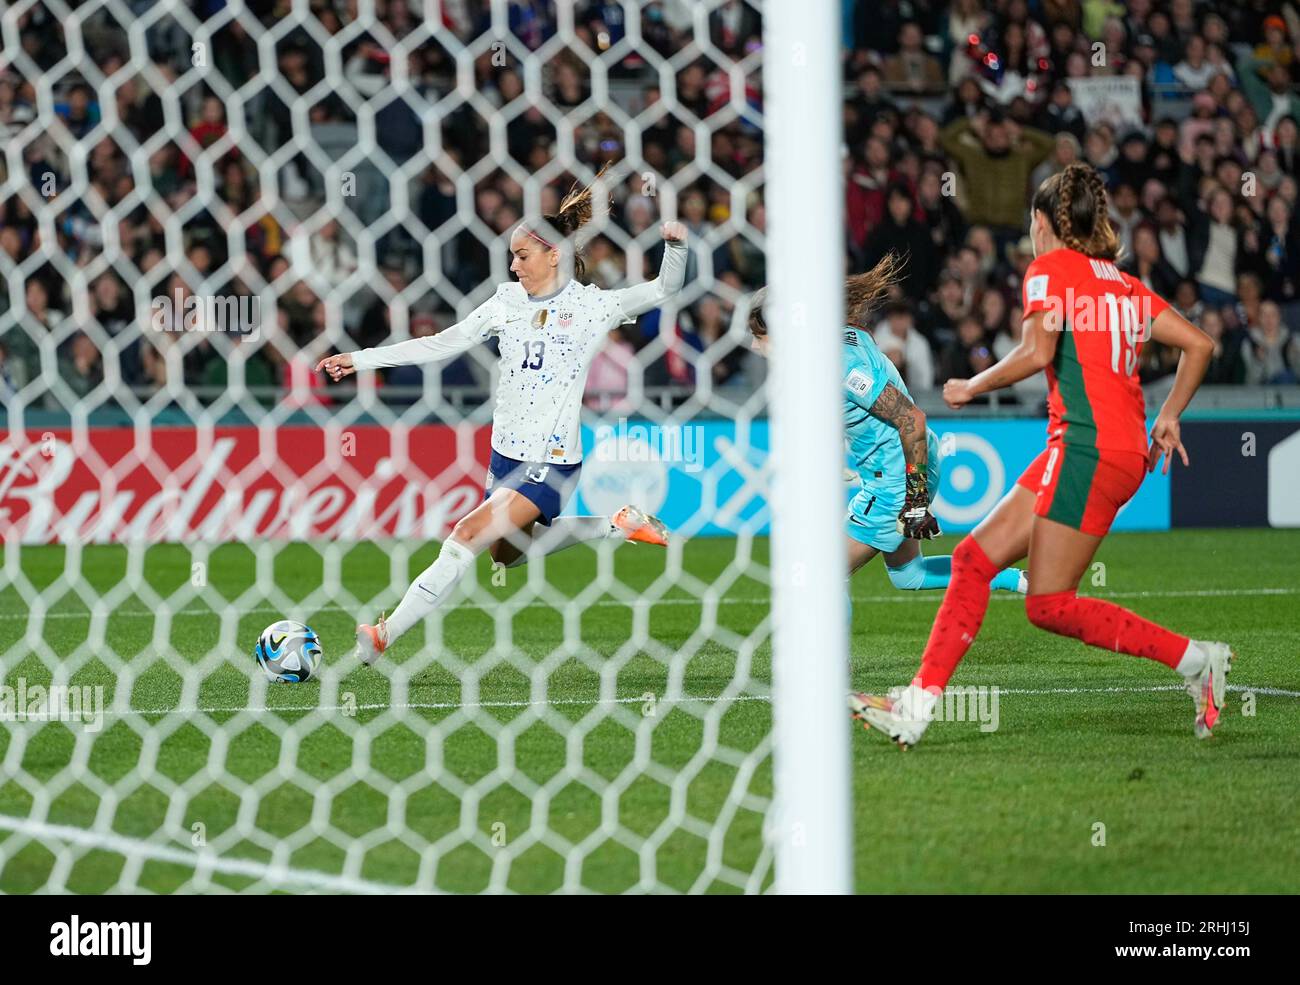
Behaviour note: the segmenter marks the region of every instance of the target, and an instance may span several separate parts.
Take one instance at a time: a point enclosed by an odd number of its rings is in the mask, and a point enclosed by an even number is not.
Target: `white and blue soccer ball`
[[[291,620],[280,620],[267,627],[259,637],[253,654],[258,664],[273,682],[290,683],[302,683],[312,678],[323,664],[323,652],[318,636],[307,625]]]

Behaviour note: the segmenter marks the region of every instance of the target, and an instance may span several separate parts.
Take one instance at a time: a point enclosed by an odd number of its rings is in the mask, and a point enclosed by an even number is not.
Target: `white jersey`
[[[418,363],[449,358],[495,335],[500,356],[491,446],[501,455],[515,460],[560,465],[578,464],[582,459],[580,423],[582,400],[588,368],[613,326],[634,322],[637,316],[663,302],[682,287],[687,251],[684,243],[667,242],[660,274],[655,281],[612,292],[572,281],[550,296],[530,297],[517,281],[504,284],[464,320],[438,334],[351,354],[357,370]]]

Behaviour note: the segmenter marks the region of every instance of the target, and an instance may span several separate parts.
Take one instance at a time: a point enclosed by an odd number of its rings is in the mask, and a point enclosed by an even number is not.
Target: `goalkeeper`
[[[846,319],[849,323],[843,330],[843,367],[842,390],[844,421],[851,462],[861,480],[861,489],[851,502],[846,517],[850,576],[879,554],[883,554],[889,579],[896,588],[907,590],[935,590],[947,588],[951,572],[951,556],[923,557],[918,543],[941,532],[929,506],[940,481],[938,443],[935,433],[927,427],[925,414],[912,401],[900,374],[863,326],[895,280],[901,264],[892,253],[868,272],[850,277],[846,283]],[[767,358],[770,351],[764,312],[765,288],[753,297],[748,324],[755,352]],[[1026,580],[1022,571],[1010,567],[998,573],[989,584],[996,590],[1025,592]]]

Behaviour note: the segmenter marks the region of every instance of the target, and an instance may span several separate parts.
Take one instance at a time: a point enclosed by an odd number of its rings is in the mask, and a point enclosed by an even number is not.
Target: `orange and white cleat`
[[[611,519],[611,524],[623,533],[628,541],[647,543],[662,546],[668,546],[668,532],[664,523],[657,518],[631,505],[626,505],[616,512]]]
[[[848,700],[852,717],[870,731],[874,730],[883,734],[905,751],[919,742],[929,724],[937,698],[915,685],[909,685],[897,699],[858,692],[850,693]]]
[[[1230,671],[1235,655],[1228,644],[1219,642],[1195,641],[1207,654],[1207,661],[1199,674],[1187,679],[1187,690],[1195,702],[1196,710],[1194,733],[1199,738],[1210,737],[1220,716],[1225,697],[1227,676]]]
[[[892,711],[892,702],[888,697],[870,694],[865,692],[851,692],[847,698],[853,719],[863,722],[863,728],[871,728],[864,720],[863,713],[870,709],[886,713]]]
[[[374,664],[385,651],[388,644],[388,634],[385,617],[382,613],[376,625],[361,624],[357,626],[356,636],[359,657],[363,663],[369,666]]]

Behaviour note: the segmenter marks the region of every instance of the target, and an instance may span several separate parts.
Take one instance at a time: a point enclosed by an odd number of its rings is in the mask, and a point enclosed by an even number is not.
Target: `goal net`
[[[0,462],[4,570],[0,588],[0,892],[766,891],[774,882],[773,847],[764,834],[773,795],[767,405],[762,362],[746,350],[746,297],[765,282],[761,11],[741,2],[240,1],[16,0],[3,10],[0,379],[7,415]],[[497,356],[485,345],[450,363],[362,374],[336,386],[312,370],[323,356],[440,332],[509,281],[508,231],[608,165],[586,246],[587,278],[608,289],[654,277],[662,251],[659,222],[679,218],[691,231],[686,287],[670,303],[611,334],[586,383],[583,478],[566,512],[607,515],[629,502],[661,516],[673,532],[668,549],[604,541],[508,569],[483,556],[457,596],[371,668],[352,657],[354,627],[394,606],[456,521],[482,499]],[[279,618],[305,622],[321,636],[324,666],[307,684],[271,684],[251,656],[259,632]]]

